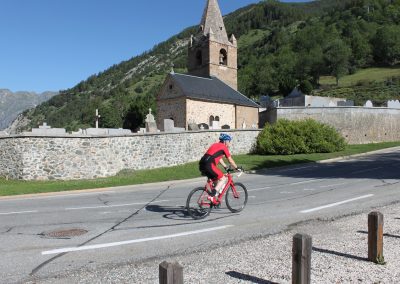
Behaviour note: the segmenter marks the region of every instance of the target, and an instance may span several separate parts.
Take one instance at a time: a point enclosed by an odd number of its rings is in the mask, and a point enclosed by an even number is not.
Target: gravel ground
[[[112,268],[103,268],[95,271],[83,270],[70,275],[38,281],[33,283],[158,283],[158,266],[163,260],[172,261],[178,261],[184,268],[184,283],[291,283],[291,262],[292,238],[297,233],[306,233],[312,236],[313,245],[311,278],[313,283],[400,283],[400,204],[395,204],[378,209],[384,216],[384,249],[385,265],[378,265],[367,261],[368,241],[368,212],[356,215],[344,217],[337,220],[320,220],[297,225],[286,231],[278,234],[243,242],[212,250],[193,253],[174,257],[170,259],[157,259],[141,263],[129,264]]]

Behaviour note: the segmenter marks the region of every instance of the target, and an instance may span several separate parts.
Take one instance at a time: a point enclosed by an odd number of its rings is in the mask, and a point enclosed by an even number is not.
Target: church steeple
[[[237,91],[237,41],[233,34],[229,40],[225,27],[219,6],[217,0],[207,0],[199,28],[199,32],[195,36],[191,35],[188,51],[188,63],[187,67],[190,75],[205,77],[216,76]]]
[[[200,31],[204,36],[208,36],[211,30],[214,34],[214,40],[218,41],[222,43],[228,43],[228,37],[220,10],[217,0],[207,0],[207,4],[204,10],[202,18],[200,25]]]

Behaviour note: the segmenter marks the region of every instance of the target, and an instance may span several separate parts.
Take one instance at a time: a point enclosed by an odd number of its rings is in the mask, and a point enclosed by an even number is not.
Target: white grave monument
[[[373,107],[373,105],[372,101],[368,100],[365,104],[364,107]]]
[[[390,100],[389,102],[388,100],[387,107],[390,108],[400,109],[400,104],[399,100]]]
[[[146,124],[146,132],[149,133],[154,133],[158,132],[157,129],[157,127],[154,116],[151,113],[151,108],[149,108],[149,114],[146,115],[145,126]]]
[[[38,127],[40,128],[32,128],[32,133],[38,135],[64,135],[66,134],[66,130],[63,128],[50,128],[52,127],[46,124],[48,123],[44,122],[43,123],[43,124]]]

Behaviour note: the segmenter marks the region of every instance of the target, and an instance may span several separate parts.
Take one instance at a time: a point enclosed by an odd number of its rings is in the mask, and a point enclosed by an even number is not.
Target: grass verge
[[[0,177],[0,196],[53,192],[84,189],[103,188],[117,186],[140,184],[173,180],[179,180],[200,177],[197,162],[193,162],[178,166],[148,170],[134,171],[126,170],[113,177],[91,180],[63,181],[25,181],[7,180]],[[389,142],[384,143],[357,145],[348,145],[344,151],[332,153],[326,153],[308,154],[267,156],[257,155],[238,155],[234,156],[236,163],[242,166],[247,170],[253,170],[304,163],[314,162],[322,160],[362,153],[391,147],[400,146],[400,142]]]

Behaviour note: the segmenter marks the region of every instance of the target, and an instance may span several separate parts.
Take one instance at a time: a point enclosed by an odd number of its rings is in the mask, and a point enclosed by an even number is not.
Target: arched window
[[[200,50],[199,49],[196,53],[196,65],[198,66],[202,65],[202,51]]]
[[[220,121],[220,120],[219,116],[216,116],[214,120],[216,121]]]
[[[213,125],[213,121],[215,120],[214,116],[210,116],[209,121],[209,125],[212,126]]]
[[[226,67],[227,63],[227,51],[225,49],[221,49],[220,51],[219,58],[219,64],[221,65],[225,65]]]

